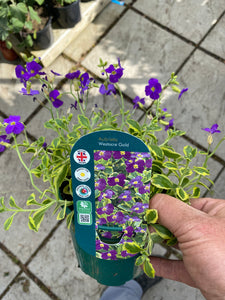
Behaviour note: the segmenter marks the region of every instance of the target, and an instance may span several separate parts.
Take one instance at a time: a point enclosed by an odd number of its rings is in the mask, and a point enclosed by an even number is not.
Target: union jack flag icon
[[[89,162],[90,158],[90,157],[89,153],[85,150],[80,149],[80,150],[75,151],[74,155],[74,159],[77,163],[81,164],[85,164]]]

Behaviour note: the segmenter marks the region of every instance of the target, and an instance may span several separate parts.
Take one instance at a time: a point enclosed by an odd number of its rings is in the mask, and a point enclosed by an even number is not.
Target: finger
[[[212,216],[218,216],[225,217],[225,200],[221,199],[205,198],[201,198],[197,199],[191,199],[191,206],[208,214]]]
[[[150,260],[156,272],[156,276],[158,276],[172,280],[178,281],[189,285],[193,287],[196,287],[196,285],[186,270],[183,261],[173,260],[166,259],[152,256],[151,255]]]
[[[181,223],[182,224],[191,224],[191,222],[190,221],[194,219],[199,218],[199,216],[203,214],[204,213],[194,208],[175,198],[168,195],[162,194],[156,194],[150,201],[150,208],[155,209],[157,209],[159,217],[159,223],[169,229],[174,235],[178,237],[177,232],[180,228]]]

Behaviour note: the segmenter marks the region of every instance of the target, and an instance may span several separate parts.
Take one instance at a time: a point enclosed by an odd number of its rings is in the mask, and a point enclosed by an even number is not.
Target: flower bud
[[[213,142],[213,139],[212,134],[209,134],[208,137],[207,141],[210,146]]]

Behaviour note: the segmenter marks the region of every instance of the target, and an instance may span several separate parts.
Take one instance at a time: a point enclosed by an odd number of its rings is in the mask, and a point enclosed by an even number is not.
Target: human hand
[[[205,298],[209,300],[225,299],[225,200],[220,199],[204,198],[195,199],[191,200],[191,206],[188,205],[175,198],[162,194],[156,194],[150,201],[150,208],[158,210],[160,224],[168,228],[176,237],[178,241],[178,246],[183,255],[183,261],[165,259],[156,257],[151,257],[151,262],[156,272],[156,276],[161,276],[168,279],[179,281],[200,289]]]

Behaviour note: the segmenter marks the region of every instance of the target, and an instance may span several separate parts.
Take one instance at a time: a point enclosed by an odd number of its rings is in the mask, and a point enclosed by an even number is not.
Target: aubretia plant
[[[4,222],[4,227],[7,231],[12,224],[13,218],[20,212],[29,212],[29,228],[34,231],[38,230],[46,212],[53,207],[58,220],[66,219],[69,228],[74,217],[70,160],[71,149],[77,140],[85,134],[101,130],[115,130],[129,133],[142,140],[149,147],[150,154],[142,153],[115,151],[95,151],[94,155],[96,202],[96,248],[98,258],[116,260],[137,255],[136,264],[143,265],[144,271],[150,276],[154,277],[154,271],[149,259],[154,243],[166,242],[169,246],[176,243],[176,239],[169,230],[157,223],[158,216],[157,211],[148,208],[149,199],[157,193],[164,193],[175,197],[189,204],[189,198],[200,198],[201,186],[207,188],[207,181],[212,184],[207,162],[225,138],[224,136],[212,150],[212,134],[219,134],[218,125],[214,124],[211,128],[203,128],[208,134],[208,150],[204,152],[187,145],[180,154],[173,146],[174,137],[180,138],[186,132],[175,129],[174,120],[166,108],[162,108],[162,100],[166,89],[170,88],[179,95],[174,101],[185,101],[186,88],[179,90],[177,78],[173,72],[168,82],[164,86],[154,77],[146,81],[145,98],[135,97],[130,110],[125,110],[125,99],[119,85],[124,70],[119,59],[116,64],[108,64],[100,59],[99,69],[104,78],[100,84],[86,72],[78,70],[66,74],[62,77],[69,82],[69,91],[63,92],[54,87],[54,78],[63,76],[52,70],[50,75],[43,72],[38,60],[31,59],[25,66],[17,66],[15,72],[22,85],[20,93],[40,102],[49,112],[49,119],[44,123],[44,127],[51,132],[54,137],[51,141],[42,136],[32,143],[26,136],[26,127],[21,121],[20,116],[8,116],[0,125],[0,153],[9,148],[15,150],[20,161],[28,173],[35,192],[31,194],[27,200],[25,208],[17,205],[13,197],[6,201],[1,196],[0,201],[0,213],[11,212],[11,216]],[[105,96],[106,101],[115,101],[119,114],[113,115],[111,110],[104,110],[96,103],[90,111],[90,94],[93,89]],[[43,191],[34,181],[34,176],[42,179],[47,186]],[[191,163],[197,154],[203,157],[203,164],[196,166]],[[140,109],[146,114],[142,123],[137,121],[136,112]],[[113,226],[119,228],[114,232],[101,230],[101,226]],[[40,89],[32,90],[32,81],[38,79],[40,83]],[[119,246],[115,247],[109,243],[109,239],[119,240]],[[17,135],[23,133],[25,137],[23,143],[18,143]],[[23,158],[26,154],[30,155],[30,164],[26,164]],[[46,106],[41,100],[42,94],[47,101]],[[66,96],[70,94],[73,98],[72,104]],[[70,213],[66,210],[70,206]],[[165,138],[160,137],[161,132]]]

